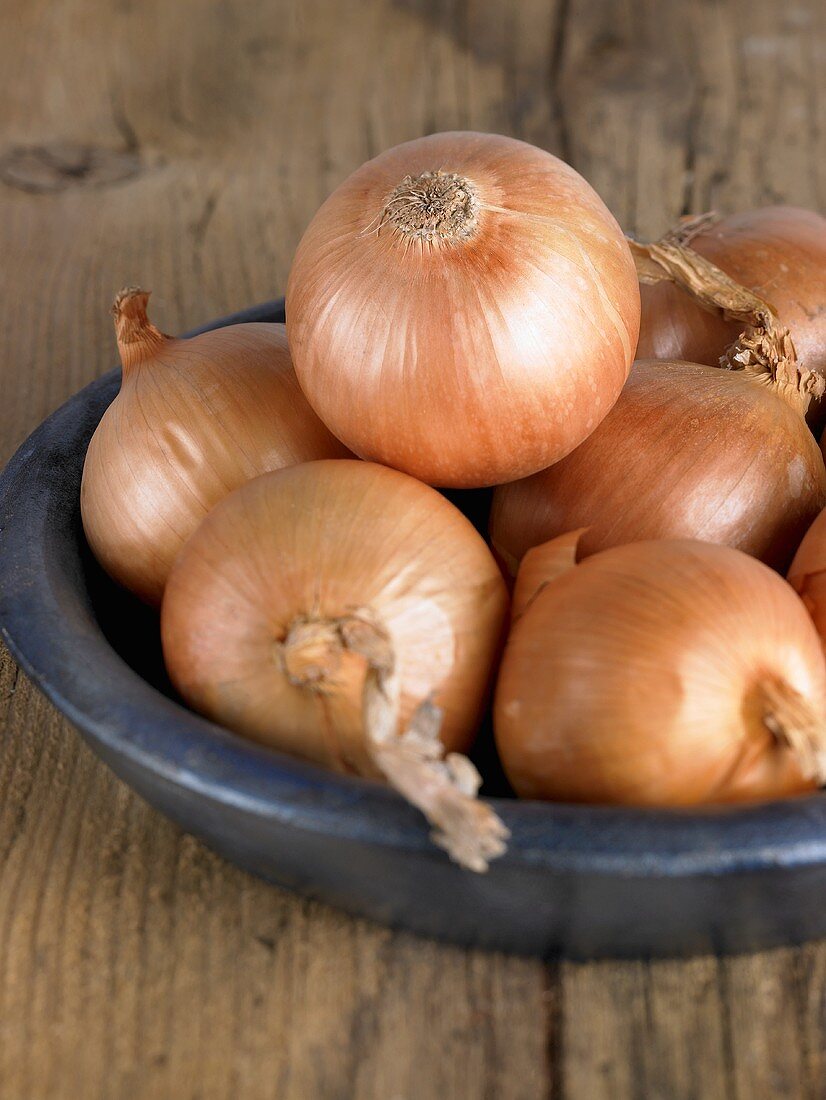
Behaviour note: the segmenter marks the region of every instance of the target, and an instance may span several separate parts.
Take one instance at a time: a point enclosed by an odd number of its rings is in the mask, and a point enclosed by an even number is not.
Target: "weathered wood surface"
[[[280,3],[261,0],[4,0],[0,41],[0,462],[51,409],[114,361],[107,305],[121,283],[138,280],[154,289],[154,314],[166,330],[178,330],[282,291],[295,241],[318,203],[352,168],[387,145],[436,129],[467,127],[511,132],[564,155],[596,185],[627,229],[654,235],[684,211],[787,201],[823,209],[826,187],[826,9],[820,0],[522,0],[298,0]],[[0,671],[0,1097],[33,1098],[360,1100],[539,1100],[822,1099],[826,1094],[826,944],[726,960],[546,965],[448,948],[368,925],[267,887],[229,866],[152,812],[111,776],[4,655]]]

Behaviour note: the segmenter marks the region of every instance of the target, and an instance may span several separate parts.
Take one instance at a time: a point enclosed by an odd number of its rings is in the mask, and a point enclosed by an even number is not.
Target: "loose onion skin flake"
[[[661,244],[646,246],[631,242],[642,279],[676,279],[708,307],[737,320],[742,332],[727,354],[728,370],[679,361],[637,360],[618,402],[595,432],[569,456],[547,470],[495,490],[490,526],[491,538],[497,554],[513,574],[526,550],[567,531],[588,527],[580,548],[584,555],[628,542],[652,539],[696,538],[741,549],[784,571],[809,525],[826,503],[826,471],[821,453],[804,419],[812,397],[822,396],[823,378],[797,364],[793,343],[766,303],[688,250]]]
[[[532,593],[519,593],[520,612],[507,643],[496,690],[494,716],[496,740],[503,766],[517,794],[524,798],[647,806],[683,806],[773,799],[813,789],[826,775],[826,667],[817,634],[800,600],[782,578],[757,561],[731,549],[693,541],[641,542],[611,549],[575,565],[576,537],[556,541],[569,556],[569,569],[562,568],[560,547],[552,542],[530,551],[522,567],[530,572]]]
[[[293,372],[284,325],[253,323],[226,327],[185,340],[164,336],[146,317],[147,292],[130,287],[119,294],[112,309],[124,374],[120,392],[105,413],[91,440],[85,461],[81,492],[81,508],[85,535],[97,559],[112,577],[147,603],[158,605],[175,556],[211,507],[236,487],[266,471],[314,459],[343,457],[350,453],[328,431],[306,402]]]
[[[500,647],[508,601],[504,583],[486,544],[461,513],[434,490],[401,473],[369,463],[347,460],[309,463],[260,477],[235,492],[214,509],[182,551],[170,577],[162,609],[162,639],[166,664],[174,685],[191,707],[244,736],[336,770],[387,779],[426,814],[437,828],[436,839],[460,862],[478,871],[503,850],[504,828],[486,804],[473,800],[480,780],[471,762],[457,754],[471,746],[484,707]]]
[[[331,195],[312,221],[299,246],[287,287],[287,326],[298,378],[312,406],[332,431],[358,455],[403,470],[431,484],[449,487],[487,486],[537,471],[567,454],[593,430],[614,404],[627,375],[638,336],[639,291],[630,252],[614,219],[592,188],[569,166],[531,145],[496,134],[441,133],[397,146],[362,166]]]
[[[801,367],[826,377],[826,218],[814,212],[793,207],[775,206],[719,217],[707,214],[685,220],[665,238],[702,255],[736,281],[771,303],[779,319],[790,331]],[[669,282],[641,286],[642,312],[637,357],[642,358],[681,359],[715,366],[739,333],[738,324],[706,311],[683,289]]]

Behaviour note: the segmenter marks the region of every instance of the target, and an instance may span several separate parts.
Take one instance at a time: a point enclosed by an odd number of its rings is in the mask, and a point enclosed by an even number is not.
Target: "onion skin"
[[[822,771],[826,701],[826,667],[816,633],[801,603],[784,579],[755,560],[728,548],[692,541],[630,543],[596,555],[551,578],[528,603],[511,631],[501,666],[494,706],[495,737],[504,768],[517,794],[525,798],[647,806],[681,806],[743,802],[782,797],[812,789]]]
[[[145,317],[146,293],[132,290],[116,304],[123,370],[122,388],[93,434],[85,461],[80,505],[86,537],[99,563],[117,581],[149,604],[158,605],[175,555],[214,504],[239,485],[264,472],[311,459],[341,457],[350,453],[327,430],[306,402],[293,371],[283,324],[242,324],[208,332],[185,341],[164,337]]]
[[[826,510],[817,517],[801,542],[788,573],[788,581],[799,594],[811,617],[826,650]]]
[[[703,229],[690,239],[689,247],[711,261],[739,283],[765,298],[775,309],[781,322],[789,328],[801,367],[826,377],[826,218],[814,212],[789,206],[775,206],[730,215]],[[740,326],[703,310],[686,292],[670,283],[641,287],[642,312],[637,358],[679,359],[716,366],[726,350],[739,334]]]
[[[742,372],[726,371],[691,363],[649,360],[636,362],[621,397],[605,421],[578,449],[555,466],[495,491],[490,524],[491,539],[497,554],[513,574],[527,550],[569,530],[588,527],[579,547],[582,556],[635,540],[696,538],[737,548],[784,572],[808,526],[826,503],[826,468],[800,410]]]
[[[386,628],[397,658],[401,690],[400,723],[405,726],[422,700],[431,697],[443,711],[441,741],[448,750],[465,750],[475,737],[501,643],[508,602],[505,585],[485,543],[464,516],[435,491],[398,472],[371,464],[347,460],[309,463],[260,477],[235,492],[213,510],[181,553],[168,583],[161,614],[164,657],[174,686],[193,708],[244,736],[333,769],[372,776],[377,774],[366,743],[361,711],[366,661],[346,651],[326,678],[324,644],[282,648],[290,633],[305,623],[329,623],[363,608]]]
[[[627,375],[638,335],[639,289],[630,252],[614,219],[592,188],[571,167],[531,145],[498,135],[445,132],[400,145],[362,166],[327,199],[304,234],[294,261],[287,288],[287,326],[298,378],[311,404],[330,429],[358,455],[403,470],[428,483],[448,487],[483,487],[534,472],[566,455],[593,430],[614,404]],[[406,178],[441,172],[469,181],[476,196],[470,231],[422,239],[401,228],[389,199]]]

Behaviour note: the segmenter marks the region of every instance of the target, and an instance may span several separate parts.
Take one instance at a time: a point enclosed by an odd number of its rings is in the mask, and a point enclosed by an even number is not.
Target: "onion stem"
[[[826,388],[825,380],[814,372],[800,368],[789,330],[780,324],[772,306],[758,295],[734,281],[724,272],[684,243],[675,243],[668,237],[649,245],[629,240],[640,282],[650,285],[665,281],[672,282],[690,294],[707,311],[721,314],[725,320],[740,322],[744,327],[738,339],[723,353],[719,366],[734,370],[741,370],[758,382],[774,384],[777,393],[805,415],[812,398],[822,396]]]
[[[505,852],[508,830],[491,807],[476,798],[482,779],[470,759],[458,753],[446,753],[439,737],[443,711],[427,698],[415,710],[405,732],[399,733],[400,684],[390,636],[369,610],[363,609],[336,620],[299,621],[291,627],[278,652],[291,682],[323,694],[336,674],[343,649],[363,657],[367,665],[362,701],[365,732],[371,759],[392,786],[423,813],[434,828],[430,838],[457,863],[478,873],[488,870],[489,861]]]
[[[115,319],[116,336],[123,367],[126,370],[153,356],[164,343],[171,338],[165,335],[147,318],[147,305],[150,293],[138,287],[127,287],[118,292],[112,307],[112,313]]]
[[[685,247],[697,236],[714,226],[722,220],[721,215],[715,211],[709,211],[704,213],[684,217],[660,239],[660,243],[672,244]]]

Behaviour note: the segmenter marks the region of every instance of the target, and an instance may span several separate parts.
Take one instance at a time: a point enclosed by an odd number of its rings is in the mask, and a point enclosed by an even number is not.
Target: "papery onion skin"
[[[159,605],[169,570],[182,545],[215,503],[241,484],[267,471],[313,459],[342,457],[350,454],[312,412],[301,391],[292,368],[284,325],[259,323],[235,325],[183,340],[165,337],[146,320],[146,293],[132,289],[115,304],[124,371],[120,392],[104,415],[91,440],[85,462],[81,492],[81,510],[86,537],[98,561],[113,578],[149,604]]]
[[[762,296],[774,307],[782,324],[789,327],[801,367],[826,377],[826,218],[814,212],[789,206],[774,206],[729,215],[701,230],[690,241],[688,246],[715,264],[735,280]],[[739,333],[741,327],[701,308],[683,289],[668,283],[641,287],[642,312],[637,358],[682,359],[714,366]]]
[[[579,547],[583,556],[634,540],[696,538],[737,548],[784,572],[811,521],[826,504],[826,468],[800,411],[742,372],[673,361],[636,361],[621,397],[603,423],[578,449],[554,467],[495,490],[490,525],[493,547],[512,574],[527,550],[571,529],[589,527]]]
[[[810,614],[822,642],[826,649],[826,511],[823,511],[815,520],[803,539],[789,569],[788,576],[789,583],[797,591]]]
[[[406,725],[418,704],[430,697],[444,712],[440,738],[449,750],[464,750],[472,742],[484,707],[501,642],[508,601],[503,579],[484,541],[465,517],[437,492],[399,472],[368,463],[347,460],[310,463],[257,478],[217,505],[184,549],[170,577],[162,608],[162,649],[173,684],[193,708],[244,736],[334,769],[376,775],[366,744],[361,711],[366,662],[352,653],[340,654],[340,664],[326,677],[323,646],[283,653],[290,631],[308,622],[319,625],[363,610],[386,628],[396,655],[401,681],[401,725]]]
[[[817,636],[801,602],[783,579],[756,560],[728,548],[692,541],[634,543],[597,554],[547,583],[527,606],[511,631],[501,666],[494,704],[495,737],[504,768],[517,794],[525,798],[647,806],[680,806],[751,801],[792,795],[815,787],[795,750],[800,738],[809,749],[826,726],[826,668]]]
[[[614,219],[592,188],[569,166],[531,145],[496,134],[441,133],[397,146],[362,166],[329,197],[307,229],[296,253],[287,288],[287,327],[299,380],[312,405],[330,429],[358,455],[398,468],[436,486],[461,487],[487,486],[541,469],[570,451],[595,428],[614,403],[627,375],[638,336],[639,290],[630,253]],[[443,173],[469,181],[474,198],[461,191],[471,229],[426,240],[403,230],[393,218],[401,207],[386,203],[407,177],[420,178],[423,173]]]

